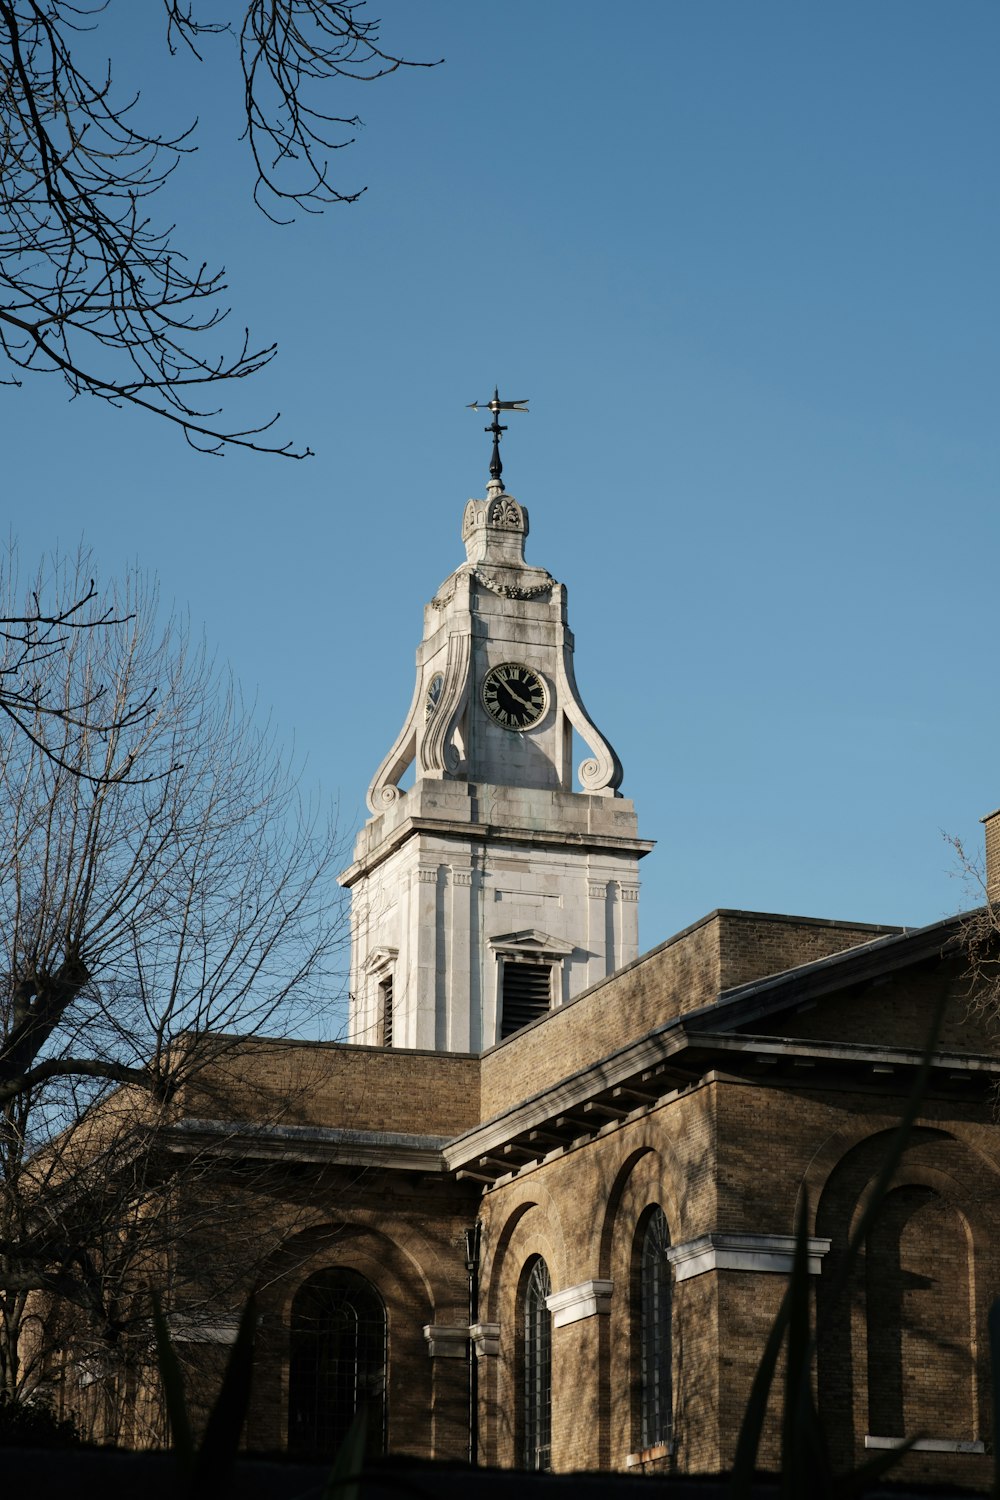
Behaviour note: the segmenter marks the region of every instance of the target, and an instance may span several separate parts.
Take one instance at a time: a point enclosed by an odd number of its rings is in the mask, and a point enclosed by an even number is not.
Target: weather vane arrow
[[[491,480],[501,483],[502,465],[500,458],[499,445],[501,436],[508,428],[500,424],[498,415],[502,412],[528,412],[528,398],[506,401],[500,399],[496,386],[493,398],[486,403],[470,402],[467,408],[475,411],[482,410],[489,410],[493,417],[492,423],[483,430],[493,435],[493,447],[490,468]]]

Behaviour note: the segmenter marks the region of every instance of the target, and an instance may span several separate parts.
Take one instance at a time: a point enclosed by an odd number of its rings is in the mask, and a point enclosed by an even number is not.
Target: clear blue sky
[[[717,905],[921,924],[965,904],[941,830],[981,842],[977,817],[1000,803],[1000,711],[997,688],[998,451],[996,441],[1000,8],[992,0],[760,1],[524,0],[381,4],[386,44],[445,65],[395,76],[332,101],[367,124],[338,164],[342,186],[369,186],[361,202],[278,230],[249,206],[250,168],[238,144],[238,81],[224,44],[208,49],[204,68],[152,55],[146,8],[114,0],[102,33],[123,90],[138,80],[151,116],[201,117],[201,153],[188,163],[170,208],[193,255],[226,263],[236,323],[280,344],[279,360],[240,398],[250,415],[282,409],[282,433],[317,450],[305,464],[255,457],[200,458],[152,419],[67,399],[54,381],[1,389],[9,518],[26,559],[86,536],[107,575],[134,559],[151,570],[297,746],[353,831],[363,814],[365,788],[408,707],[423,604],[464,555],[458,532],[465,499],[485,491],[489,442],[465,404],[492,391],[530,398],[531,415],[510,420],[504,479],[532,514],[528,556],[568,584],[580,686],[591,713],[619,751],[644,834],[660,842],[643,866],[642,941],[647,947]]]

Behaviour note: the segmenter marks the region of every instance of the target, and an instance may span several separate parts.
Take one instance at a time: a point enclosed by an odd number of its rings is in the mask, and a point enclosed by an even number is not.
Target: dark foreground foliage
[[[72,1419],[60,1417],[43,1401],[23,1402],[0,1400],[0,1448],[38,1448],[52,1450],[79,1448],[82,1441]]]

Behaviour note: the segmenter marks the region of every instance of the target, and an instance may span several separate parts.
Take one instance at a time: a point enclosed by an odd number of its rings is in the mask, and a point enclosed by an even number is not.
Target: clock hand
[[[530,700],[524,697],[513,689],[508,681],[504,685],[507,692],[516,702],[531,710],[534,706]]]

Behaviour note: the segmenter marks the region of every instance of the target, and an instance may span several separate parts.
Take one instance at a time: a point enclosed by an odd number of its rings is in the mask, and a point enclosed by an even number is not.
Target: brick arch
[[[666,1215],[672,1243],[680,1235],[680,1213],[676,1188],[676,1177],[679,1167],[669,1142],[658,1135],[655,1140],[651,1136],[636,1146],[633,1138],[615,1173],[606,1203],[600,1242],[599,1275],[614,1279],[616,1240],[623,1233],[631,1237],[643,1209],[654,1203],[661,1207]]]
[[[288,1400],[289,1325],[292,1302],[300,1287],[319,1270],[336,1267],[354,1270],[370,1281],[385,1305],[388,1325],[388,1438],[390,1447],[431,1456],[431,1433],[427,1415],[432,1405],[432,1371],[422,1330],[424,1325],[435,1320],[434,1282],[410,1244],[403,1244],[391,1234],[362,1221],[316,1226],[292,1237],[272,1263],[273,1279],[270,1292],[261,1299],[263,1316],[248,1441],[260,1448],[284,1448]]]
[[[894,1134],[898,1122],[887,1118],[884,1124],[873,1127],[873,1116],[853,1117],[831,1132],[816,1150],[800,1180],[809,1194],[811,1232],[822,1233],[817,1227],[820,1200],[831,1177],[851,1151],[871,1141],[880,1140],[885,1148]],[[925,1140],[934,1137],[942,1141],[951,1141],[971,1155],[980,1166],[1000,1181],[1000,1159],[973,1141],[937,1126],[916,1125],[911,1139]]]
[[[972,1331],[985,1315],[985,1287],[993,1280],[1000,1183],[996,1164],[970,1144],[941,1129],[918,1125],[913,1131],[881,1213],[871,1231],[846,1293],[837,1294],[847,1243],[870,1200],[893,1130],[847,1131],[825,1142],[806,1174],[824,1172],[823,1189],[813,1209],[816,1232],[832,1241],[817,1287],[819,1396],[837,1467],[857,1460],[866,1433],[885,1438],[904,1434],[876,1428],[918,1422],[929,1437],[970,1437],[969,1424],[977,1428],[986,1372],[976,1365]],[[983,1181],[985,1163],[996,1186],[998,1203],[984,1204]],[[830,1168],[833,1150],[848,1134],[856,1136]],[[939,1430],[926,1430],[930,1419]]]
[[[504,1294],[501,1288],[505,1278],[512,1244],[516,1239],[519,1244],[524,1234],[524,1224],[530,1215],[529,1235],[538,1243],[533,1253],[542,1255],[548,1266],[554,1289],[565,1287],[569,1261],[561,1212],[550,1190],[530,1179],[524,1184],[513,1183],[504,1192],[504,1217],[498,1230],[493,1226],[494,1209],[487,1215],[488,1235],[482,1281],[486,1292],[484,1318],[488,1321],[499,1321],[499,1300]]]
[[[623,1143],[606,1202],[600,1244],[599,1276],[612,1280],[613,1287],[604,1385],[610,1395],[599,1412],[599,1444],[611,1467],[619,1467],[638,1444],[638,1374],[636,1350],[634,1346],[636,1282],[635,1267],[636,1237],[645,1214],[651,1207],[660,1207],[666,1217],[671,1244],[682,1238],[682,1202],[683,1178],[671,1143],[647,1121],[637,1144],[634,1133],[627,1147]]]
[[[485,1321],[499,1325],[499,1354],[480,1363],[481,1389],[488,1398],[488,1418],[483,1438],[487,1462],[509,1466],[515,1462],[517,1451],[517,1419],[519,1412],[516,1376],[518,1361],[518,1306],[526,1266],[537,1255],[546,1261],[554,1291],[565,1285],[567,1258],[561,1219],[548,1190],[539,1191],[537,1184],[525,1185],[518,1193],[516,1184],[511,1184],[516,1201],[507,1210],[484,1269]]]
[[[278,1278],[275,1291],[275,1311],[286,1322],[292,1301],[300,1285],[317,1270],[330,1266],[351,1265],[351,1255],[360,1256],[381,1271],[375,1282],[394,1279],[399,1284],[414,1283],[419,1288],[429,1316],[443,1302],[451,1301],[451,1293],[443,1282],[436,1253],[417,1229],[397,1237],[390,1230],[359,1216],[350,1220],[308,1228],[286,1240],[269,1268]]]

